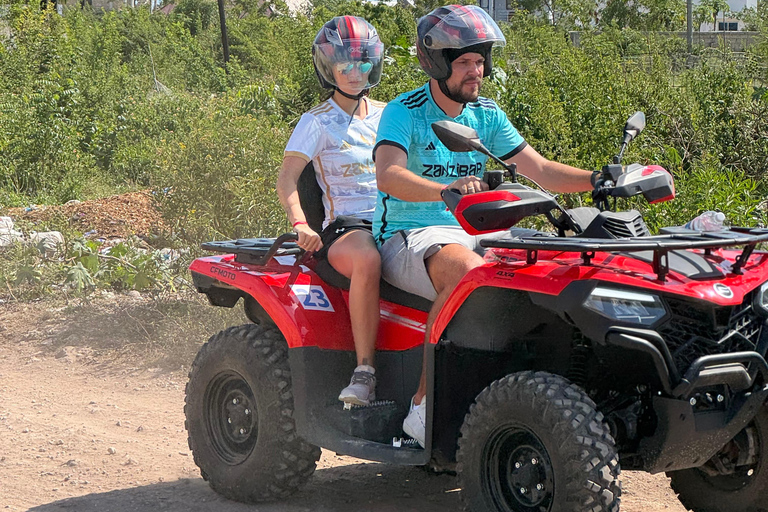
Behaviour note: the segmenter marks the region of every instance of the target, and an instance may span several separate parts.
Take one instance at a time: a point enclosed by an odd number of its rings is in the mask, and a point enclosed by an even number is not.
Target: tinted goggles
[[[361,74],[365,74],[371,71],[373,65],[371,62],[353,61],[349,61],[345,62],[339,62],[335,64],[335,70],[343,75],[351,73],[355,69],[361,73]]]

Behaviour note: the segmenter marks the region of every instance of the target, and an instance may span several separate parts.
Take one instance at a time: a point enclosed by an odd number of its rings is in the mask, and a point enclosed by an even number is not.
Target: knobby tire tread
[[[201,470],[201,476],[219,493],[233,500],[253,503],[287,498],[306,482],[314,472],[321,453],[320,448],[304,441],[297,433],[293,417],[294,407],[287,345],[281,333],[275,327],[247,324],[226,329],[211,337],[200,350],[190,370],[185,399],[185,426],[188,432],[188,443],[195,462]],[[215,369],[222,353],[239,351],[248,359],[248,371],[253,373],[254,378],[266,381],[268,389],[262,390],[277,404],[279,413],[266,418],[260,418],[259,425],[264,421],[273,422],[276,439],[259,444],[260,453],[252,453],[242,465],[240,475],[230,467],[222,467],[225,463],[213,456],[205,438],[199,434],[205,428],[198,425],[194,429],[192,422],[201,421],[198,400],[203,400],[196,394],[204,394],[207,386],[206,378],[212,364]],[[259,435],[270,430],[261,428]]]
[[[591,398],[582,390],[562,377],[544,372],[524,372],[507,376],[492,383],[480,393],[466,416],[458,442],[457,463],[458,478],[466,511],[490,510],[487,503],[480,503],[477,496],[467,496],[467,489],[477,489],[479,478],[475,455],[482,451],[491,427],[505,422],[501,415],[514,414],[515,409],[528,408],[536,413],[530,418],[540,418],[539,423],[553,433],[556,446],[566,465],[560,473],[565,476],[555,486],[565,486],[567,499],[561,509],[555,502],[553,510],[560,512],[619,512],[621,491],[619,462],[614,440]],[[549,452],[556,447],[546,446]]]

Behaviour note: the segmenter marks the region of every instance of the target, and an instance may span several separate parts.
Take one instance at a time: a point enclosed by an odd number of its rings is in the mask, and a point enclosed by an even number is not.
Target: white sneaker
[[[425,444],[427,405],[427,400],[426,396],[422,398],[421,404],[414,406],[414,402],[412,398],[408,414],[403,423],[403,431],[408,435],[417,441],[422,448],[425,448]]]
[[[348,386],[342,390],[338,398],[341,401],[347,404],[365,406],[370,404],[370,402],[375,401],[375,393],[376,379],[374,375],[375,371],[373,367],[366,365],[360,365],[355,370]]]

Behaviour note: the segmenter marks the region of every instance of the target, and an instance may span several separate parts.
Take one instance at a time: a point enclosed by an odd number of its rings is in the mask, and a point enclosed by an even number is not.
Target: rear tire
[[[522,372],[497,380],[479,394],[466,417],[462,427],[457,456],[457,471],[463,499],[469,511],[562,512],[618,512],[620,503],[619,465],[615,445],[601,414],[596,411],[594,402],[579,388],[562,377],[546,373]]]
[[[293,415],[293,401],[286,343],[281,333],[275,328],[255,325],[245,325],[227,329],[213,336],[200,350],[191,369],[186,390],[185,412],[189,446],[202,475],[216,492],[230,499],[243,502],[258,502],[286,498],[304,484],[314,471],[321,449],[307,443],[297,435]]]
[[[696,512],[765,512],[768,508],[768,433],[768,407],[763,406],[751,424],[736,437],[744,436],[740,441],[742,447],[753,445],[755,450],[753,459],[746,464],[736,466],[733,474],[711,475],[699,468],[676,471],[666,473],[671,479],[672,489],[676,492],[681,503],[690,510]],[[715,457],[725,457],[732,460],[737,458],[740,451],[737,444],[732,441]],[[716,470],[711,461],[707,463],[711,471]]]

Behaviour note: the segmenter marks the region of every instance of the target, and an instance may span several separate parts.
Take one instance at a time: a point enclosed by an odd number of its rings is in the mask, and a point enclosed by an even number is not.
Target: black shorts
[[[338,216],[335,220],[330,223],[320,234],[323,247],[315,254],[315,258],[327,259],[327,253],[333,243],[346,233],[355,230],[365,230],[372,234],[372,225],[371,221],[366,220],[350,216]]]

